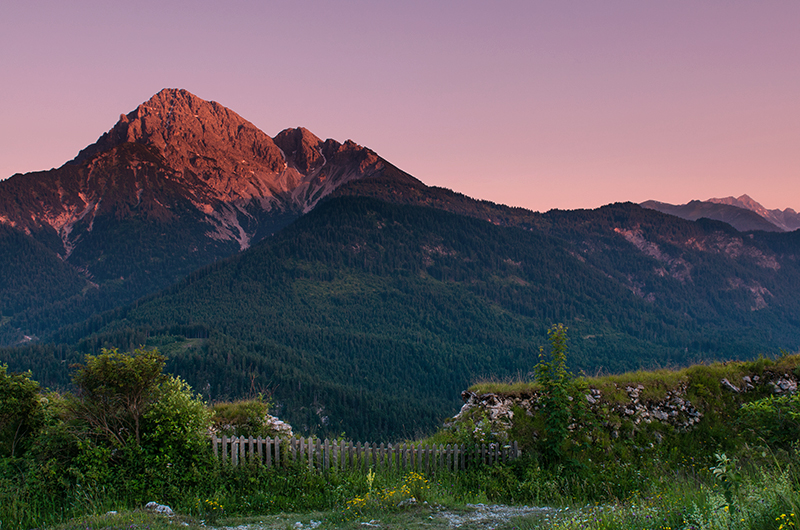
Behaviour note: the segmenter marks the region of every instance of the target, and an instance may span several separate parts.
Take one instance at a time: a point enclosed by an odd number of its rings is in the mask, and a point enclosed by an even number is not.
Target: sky
[[[304,126],[322,139],[354,140],[429,185],[446,187],[473,197],[535,210],[593,208],[612,202],[656,200],[680,205],[691,200],[747,194],[769,208],[800,208],[800,1],[512,0],[359,0],[97,1],[29,0],[3,3],[0,24],[0,177],[61,166],[161,88],[181,88],[229,107],[272,137],[285,128]]]

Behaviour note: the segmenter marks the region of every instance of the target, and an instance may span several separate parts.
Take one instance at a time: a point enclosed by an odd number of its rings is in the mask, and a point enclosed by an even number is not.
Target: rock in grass
[[[146,504],[145,506],[145,510],[152,513],[160,514],[169,516],[173,516],[174,514],[173,510],[169,506],[165,505],[161,505],[153,501]]]

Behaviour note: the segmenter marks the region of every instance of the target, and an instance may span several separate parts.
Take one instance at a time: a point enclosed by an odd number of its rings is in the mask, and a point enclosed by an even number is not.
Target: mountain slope
[[[72,267],[64,263],[41,243],[23,232],[0,224],[0,305],[3,309],[0,313],[0,343],[11,344],[23,343],[36,338],[21,333],[18,329],[4,325],[11,319],[11,315],[20,315],[28,319],[34,318],[39,308],[68,302],[88,295],[87,292],[96,291],[96,287]]]
[[[714,198],[708,199],[708,202],[720,204],[725,204],[747,209],[756,213],[779,228],[784,231],[793,231],[800,228],[800,215],[791,208],[787,208],[784,210],[777,209],[769,210],[745,194],[737,198],[731,196],[724,198]]]
[[[707,359],[751,357],[783,348],[797,349],[800,332],[800,240],[793,234],[766,234],[767,239],[744,237],[724,223],[685,221],[631,204],[617,204],[590,211],[559,211],[525,214],[537,228],[506,227],[437,209],[346,196],[328,200],[284,230],[243,253],[193,274],[170,290],[59,333],[60,346],[35,345],[2,353],[11,366],[49,372],[48,384],[67,380],[54,369],[102,346],[157,346],[170,356],[169,367],[212,399],[269,390],[283,415],[301,430],[374,439],[396,438],[427,430],[457,409],[460,390],[480,377],[511,377],[532,370],[550,324],[563,321],[570,329],[570,366],[591,373],[680,364]]]
[[[741,232],[758,230],[767,231],[793,231],[800,228],[800,214],[789,208],[783,210],[775,209],[770,211],[747,195],[743,195],[739,197],[713,198],[703,201],[694,200],[684,205],[675,205],[651,200],[643,202],[641,206],[690,220],[705,218],[726,222]]]
[[[766,219],[756,212],[738,205],[714,202],[713,198],[708,201],[691,201],[684,205],[674,205],[651,200],[641,203],[642,207],[648,208],[689,220],[696,220],[702,218],[706,218],[727,223],[742,232],[757,230],[768,231],[783,231],[780,227]]]
[[[275,232],[315,206],[319,200],[349,180],[399,171],[373,152],[350,141],[341,144],[333,140],[322,141],[304,128],[284,130],[273,139],[219,103],[205,101],[184,90],[166,89],[121,118],[113,128],[62,168],[12,177],[0,183],[0,224],[21,231],[36,240],[98,287],[98,292],[75,306],[76,311],[50,311],[40,319],[23,318],[11,305],[0,306],[0,313],[9,317],[4,324],[15,334],[43,335],[63,324],[83,319],[88,313],[128,302],[167,286],[200,267],[240,251]],[[23,297],[11,287],[0,293],[0,300]]]

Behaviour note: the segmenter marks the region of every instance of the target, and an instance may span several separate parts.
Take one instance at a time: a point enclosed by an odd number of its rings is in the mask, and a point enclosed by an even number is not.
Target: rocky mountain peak
[[[706,202],[712,203],[729,205],[753,211],[779,228],[784,231],[793,231],[800,228],[800,217],[791,207],[784,210],[776,209],[769,210],[746,194],[744,194],[738,197],[712,198]]]
[[[99,276],[99,256],[91,254],[127,222],[137,223],[144,232],[151,229],[147,223],[182,225],[186,235],[184,255],[198,254],[197,263],[206,263],[237,250],[242,250],[312,209],[323,198],[346,182],[383,173],[390,166],[372,151],[348,140],[343,144],[331,139],[323,141],[305,128],[286,129],[274,139],[236,113],[215,101],[206,101],[183,89],[164,89],[120,118],[113,127],[61,168],[35,174],[20,174],[0,183],[0,222],[30,234],[39,234],[61,258],[80,261],[81,268]],[[182,260],[178,251],[174,260]]]
[[[746,194],[743,194],[737,198],[732,196],[721,198],[710,198],[707,202],[730,205],[754,211],[760,215],[764,216],[764,214],[768,211],[759,203]]]
[[[285,155],[298,170],[305,174],[311,172],[325,162],[325,158],[321,149],[323,141],[302,126],[294,129],[287,129],[279,133],[274,139],[275,143],[282,149]]]
[[[82,162],[123,143],[141,143],[155,147],[162,155],[170,167],[180,172],[190,172],[223,191],[233,188],[231,180],[232,176],[256,177],[280,173],[285,167],[285,162],[280,150],[271,138],[248,121],[229,109],[215,102],[203,100],[183,89],[164,89],[126,115],[122,115],[114,127],[76,157],[75,162]],[[245,197],[254,195],[251,190]]]

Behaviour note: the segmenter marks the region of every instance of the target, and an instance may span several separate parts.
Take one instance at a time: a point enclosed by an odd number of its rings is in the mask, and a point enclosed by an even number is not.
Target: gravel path
[[[507,525],[514,517],[529,516],[540,516],[547,519],[561,511],[557,508],[479,504],[467,504],[464,508],[450,509],[440,506],[433,506],[426,510],[401,521],[395,520],[397,515],[388,517],[386,521],[375,519],[355,524],[366,530],[371,528],[389,530],[404,528],[454,529],[467,530],[493,530]],[[323,516],[316,521],[314,517],[286,514],[265,518],[261,521],[235,526],[218,527],[214,530],[270,530],[274,529],[313,530],[319,528],[331,528],[330,523],[322,524]],[[354,523],[349,523],[347,528],[352,528]]]
[[[466,508],[475,510],[471,512],[455,513],[446,510],[438,512],[433,516],[447,520],[451,528],[493,529],[502,524],[508,523],[512,518],[530,515],[544,515],[557,512],[554,508],[542,507],[514,506],[499,505],[467,504]]]

